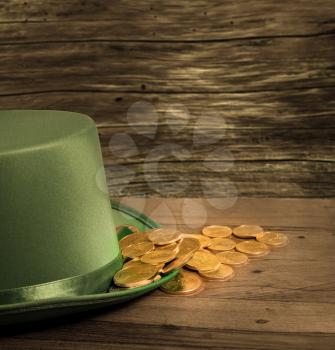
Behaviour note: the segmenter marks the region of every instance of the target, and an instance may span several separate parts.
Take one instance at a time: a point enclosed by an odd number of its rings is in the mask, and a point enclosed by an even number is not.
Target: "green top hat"
[[[73,312],[73,303],[82,310],[103,304],[123,301],[139,295],[156,287],[174,275],[142,288],[106,294],[115,272],[121,268],[122,264],[113,217],[117,224],[135,224],[143,230],[157,225],[141,214],[116,205],[111,209],[104,173],[98,134],[93,120],[86,116],[76,113],[57,111],[2,111],[0,115],[0,304],[0,323],[16,322],[22,313],[26,315],[25,319],[37,319],[52,315]],[[56,310],[59,302],[58,312],[43,313],[43,310]]]

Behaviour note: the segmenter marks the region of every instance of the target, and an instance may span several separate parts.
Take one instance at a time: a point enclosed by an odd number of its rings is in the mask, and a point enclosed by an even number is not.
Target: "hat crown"
[[[62,139],[82,131],[95,125],[92,119],[84,115],[79,115],[78,113],[57,111],[17,111],[4,111],[0,113],[0,154],[4,155],[7,153],[28,151],[40,147],[51,145],[55,142],[61,142]]]
[[[55,281],[88,273],[100,269],[119,257],[119,250],[112,217],[108,193],[103,171],[103,164],[97,131],[93,120],[82,114],[58,111],[2,111],[0,117],[0,290],[22,287]],[[97,174],[101,175],[97,184]],[[96,291],[96,287],[92,285],[92,290]]]

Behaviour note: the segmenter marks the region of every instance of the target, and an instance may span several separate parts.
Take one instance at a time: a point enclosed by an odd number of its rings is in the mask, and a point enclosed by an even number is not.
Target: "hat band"
[[[85,274],[36,285],[22,287],[3,290],[0,290],[0,300],[1,304],[9,304],[25,302],[37,300],[69,296],[75,296],[99,293],[107,291],[114,275],[122,266],[122,257],[119,255],[109,263],[98,269]]]

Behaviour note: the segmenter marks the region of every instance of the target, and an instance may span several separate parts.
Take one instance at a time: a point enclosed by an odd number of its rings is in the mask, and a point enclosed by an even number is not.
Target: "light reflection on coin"
[[[234,251],[223,251],[225,252],[220,252],[215,255],[219,258],[219,259],[221,263],[231,265],[236,267],[245,265],[248,261],[248,256],[242,253]]]
[[[248,240],[237,243],[236,248],[238,251],[246,254],[252,256],[263,256],[269,252],[268,246],[263,243],[253,240]]]
[[[211,225],[203,228],[202,233],[206,236],[215,238],[218,237],[225,238],[231,236],[232,232],[232,230],[230,227],[226,226],[215,225]]]
[[[165,266],[162,270],[162,274],[166,274],[172,271],[173,270],[178,269],[184,266],[192,257],[192,253],[190,253],[190,254],[179,257],[167,264]]]
[[[199,271],[199,274],[204,278],[208,280],[226,280],[231,278],[232,276],[233,278],[234,273],[233,269],[229,266],[227,265],[221,264],[219,268],[215,271],[211,272],[207,272]]]
[[[119,245],[121,250],[135,243],[137,243],[143,241],[147,241],[147,234],[143,233],[134,233],[126,236],[119,241]]]
[[[267,250],[262,253],[253,255],[252,254],[248,254],[248,256],[250,260],[251,262],[251,260],[255,260],[265,257],[263,256],[267,256],[270,252],[270,249]]]
[[[154,249],[154,245],[152,242],[148,241],[142,241],[133,244],[123,249],[122,250],[122,255],[125,257],[133,258],[141,256],[145,254]]]
[[[241,238],[254,238],[258,235],[262,233],[263,233],[263,231],[262,227],[255,225],[242,225],[233,229],[233,234],[238,237]]]
[[[221,264],[219,260],[215,255],[210,252],[204,250],[200,250],[196,252],[195,252],[193,256],[190,261],[186,264],[187,267],[193,270],[209,271],[213,271],[219,268]]]
[[[288,243],[288,239],[287,235],[281,233],[273,232],[263,232],[265,233],[259,235],[256,237],[257,241],[264,243],[273,247],[281,247],[287,244]]]
[[[172,243],[178,241],[181,237],[181,233],[175,229],[171,228],[158,228],[153,230],[148,233],[148,239],[157,245],[164,245]]]
[[[195,252],[201,248],[201,246],[200,241],[194,238],[183,238],[181,242],[179,244],[179,250],[177,256],[177,257],[181,257]]]
[[[171,250],[177,253],[178,253],[179,249],[179,245],[175,242],[165,245],[157,246],[155,248],[156,252],[158,250]]]
[[[122,269],[116,273],[113,280],[114,280],[115,285],[122,287],[133,287],[134,285],[138,286],[141,285],[145,285],[147,280],[151,280],[157,273],[157,269],[155,266],[148,264],[144,264],[140,267],[136,266],[130,266]]]
[[[188,271],[182,269],[179,274],[172,279],[161,286],[160,289],[165,292],[170,294],[181,295],[188,295],[192,294],[193,295],[198,292],[200,292],[203,288],[203,283],[200,277],[196,273]]]
[[[219,251],[226,251],[234,249],[236,245],[236,242],[229,238],[213,238],[211,243],[208,248],[209,249],[212,251],[218,252]]]
[[[211,243],[211,239],[208,237],[201,234],[182,234],[182,238],[194,238],[198,240],[199,240],[201,247],[199,248],[205,248]]]
[[[154,250],[142,256],[141,259],[142,262],[149,263],[155,265],[163,263],[166,263],[172,260],[176,257],[176,253],[172,250],[165,250],[161,249],[163,250]]]

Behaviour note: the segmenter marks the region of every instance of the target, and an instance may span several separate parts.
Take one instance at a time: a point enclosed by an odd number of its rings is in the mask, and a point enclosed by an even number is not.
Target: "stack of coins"
[[[159,228],[144,232],[136,232],[125,237],[120,242],[120,248],[125,261],[121,270],[116,273],[113,280],[115,285],[122,288],[132,288],[142,286],[153,282],[175,269],[180,269],[180,274],[161,286],[161,290],[169,294],[182,295],[195,295],[204,289],[204,281],[226,281],[234,276],[234,269],[246,264],[251,260],[266,256],[272,248],[282,247],[288,243],[288,238],[285,234],[276,232],[264,232],[262,227],[254,225],[242,225],[232,229],[227,226],[212,225],[203,228],[202,233],[196,234],[183,233],[177,229],[165,228]]]

